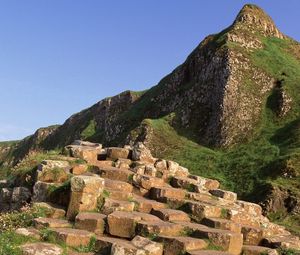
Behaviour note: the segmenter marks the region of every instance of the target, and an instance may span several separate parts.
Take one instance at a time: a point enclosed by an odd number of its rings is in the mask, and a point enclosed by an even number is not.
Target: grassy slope
[[[179,135],[177,131],[169,124],[172,118],[168,117],[154,120],[146,120],[144,121],[154,129],[152,144],[158,148],[157,155],[174,160],[189,168],[191,172],[203,176],[216,178],[221,181],[223,187],[237,192],[240,198],[257,201],[259,192],[263,192],[270,185],[281,187],[291,190],[295,196],[300,197],[300,117],[300,62],[292,53],[290,47],[292,43],[289,39],[284,40],[269,38],[264,40],[265,47],[252,53],[251,57],[253,64],[264,70],[276,79],[284,78],[283,88],[293,100],[292,110],[285,118],[278,118],[272,109],[272,99],[275,91],[271,92],[266,101],[262,114],[260,123],[249,142],[224,150],[213,150],[199,145]],[[300,222],[299,216],[291,216],[279,211],[278,213],[271,215],[272,219],[284,224],[300,234],[300,226],[294,222]],[[281,170],[287,167],[299,177],[289,178],[283,177]]]

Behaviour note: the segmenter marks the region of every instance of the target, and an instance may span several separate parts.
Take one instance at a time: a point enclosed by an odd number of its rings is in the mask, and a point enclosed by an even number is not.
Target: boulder
[[[151,163],[155,163],[156,160],[153,157],[150,150],[147,148],[146,147],[143,143],[139,142],[133,146],[132,153],[132,160],[137,161],[139,161]]]
[[[75,227],[78,229],[86,230],[92,232],[93,232],[98,235],[102,235],[104,233],[105,225],[105,221],[107,216],[99,213],[85,212],[87,213],[80,213],[76,216],[75,221]]]

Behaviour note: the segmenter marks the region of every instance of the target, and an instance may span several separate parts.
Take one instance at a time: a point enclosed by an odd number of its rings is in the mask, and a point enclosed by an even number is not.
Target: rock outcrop
[[[87,158],[82,154],[78,154],[89,166],[86,171],[78,174],[71,174],[71,170],[65,162],[55,162],[51,161],[45,164],[48,176],[51,171],[60,174],[59,168],[67,173],[70,181],[64,181],[60,178],[48,178],[35,182],[34,189],[42,183],[48,184],[45,200],[38,203],[32,203],[36,207],[43,208],[49,218],[35,218],[34,223],[35,229],[18,229],[17,233],[39,239],[38,233],[51,233],[51,242],[65,243],[71,251],[73,247],[81,247],[88,246],[93,238],[94,254],[143,254],[147,255],[178,254],[230,254],[234,255],[243,254],[257,254],[261,252],[269,254],[277,254],[276,247],[300,249],[300,240],[282,227],[274,224],[262,215],[262,209],[259,205],[239,200],[235,193],[220,189],[218,181],[204,178],[190,174],[188,170],[175,162],[154,158],[144,145],[138,144],[132,147],[119,148],[115,147],[105,148],[99,152],[99,144],[89,144],[89,148],[94,148],[94,158]],[[49,249],[50,254],[62,254],[60,247],[49,243],[45,241],[20,246],[24,254],[35,254],[36,250]],[[58,198],[55,204],[48,202],[52,192],[61,193],[69,193],[68,203],[61,203]],[[86,144],[82,143],[75,148],[80,151],[85,149]],[[49,189],[50,185],[56,185],[54,190]],[[70,168],[76,168],[76,164],[71,164]],[[40,166],[37,175],[41,177]],[[119,161],[127,163],[120,165]]]

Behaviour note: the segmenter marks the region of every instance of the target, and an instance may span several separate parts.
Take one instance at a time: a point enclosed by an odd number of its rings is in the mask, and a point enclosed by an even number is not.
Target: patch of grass
[[[96,121],[93,119],[89,121],[88,124],[85,128],[81,133],[81,139],[86,140],[87,140],[91,137],[93,137],[96,133]]]
[[[84,253],[91,252],[96,252],[96,246],[95,248],[96,243],[96,239],[97,240],[95,236],[92,236],[88,245],[84,246],[80,245],[82,246],[76,247],[74,249],[75,251]]]
[[[27,243],[25,242],[33,242],[37,241],[33,239],[25,236],[14,233],[14,231],[6,231],[0,233],[0,255],[21,255],[20,245]]]

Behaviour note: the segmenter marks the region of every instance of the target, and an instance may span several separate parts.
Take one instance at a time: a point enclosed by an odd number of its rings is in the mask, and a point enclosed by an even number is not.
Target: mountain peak
[[[252,4],[245,4],[238,14],[233,24],[233,26],[237,28],[241,28],[254,31],[257,31],[261,33],[266,36],[272,36],[280,38],[284,38],[285,36],[279,31],[271,17],[261,8],[259,6]]]

